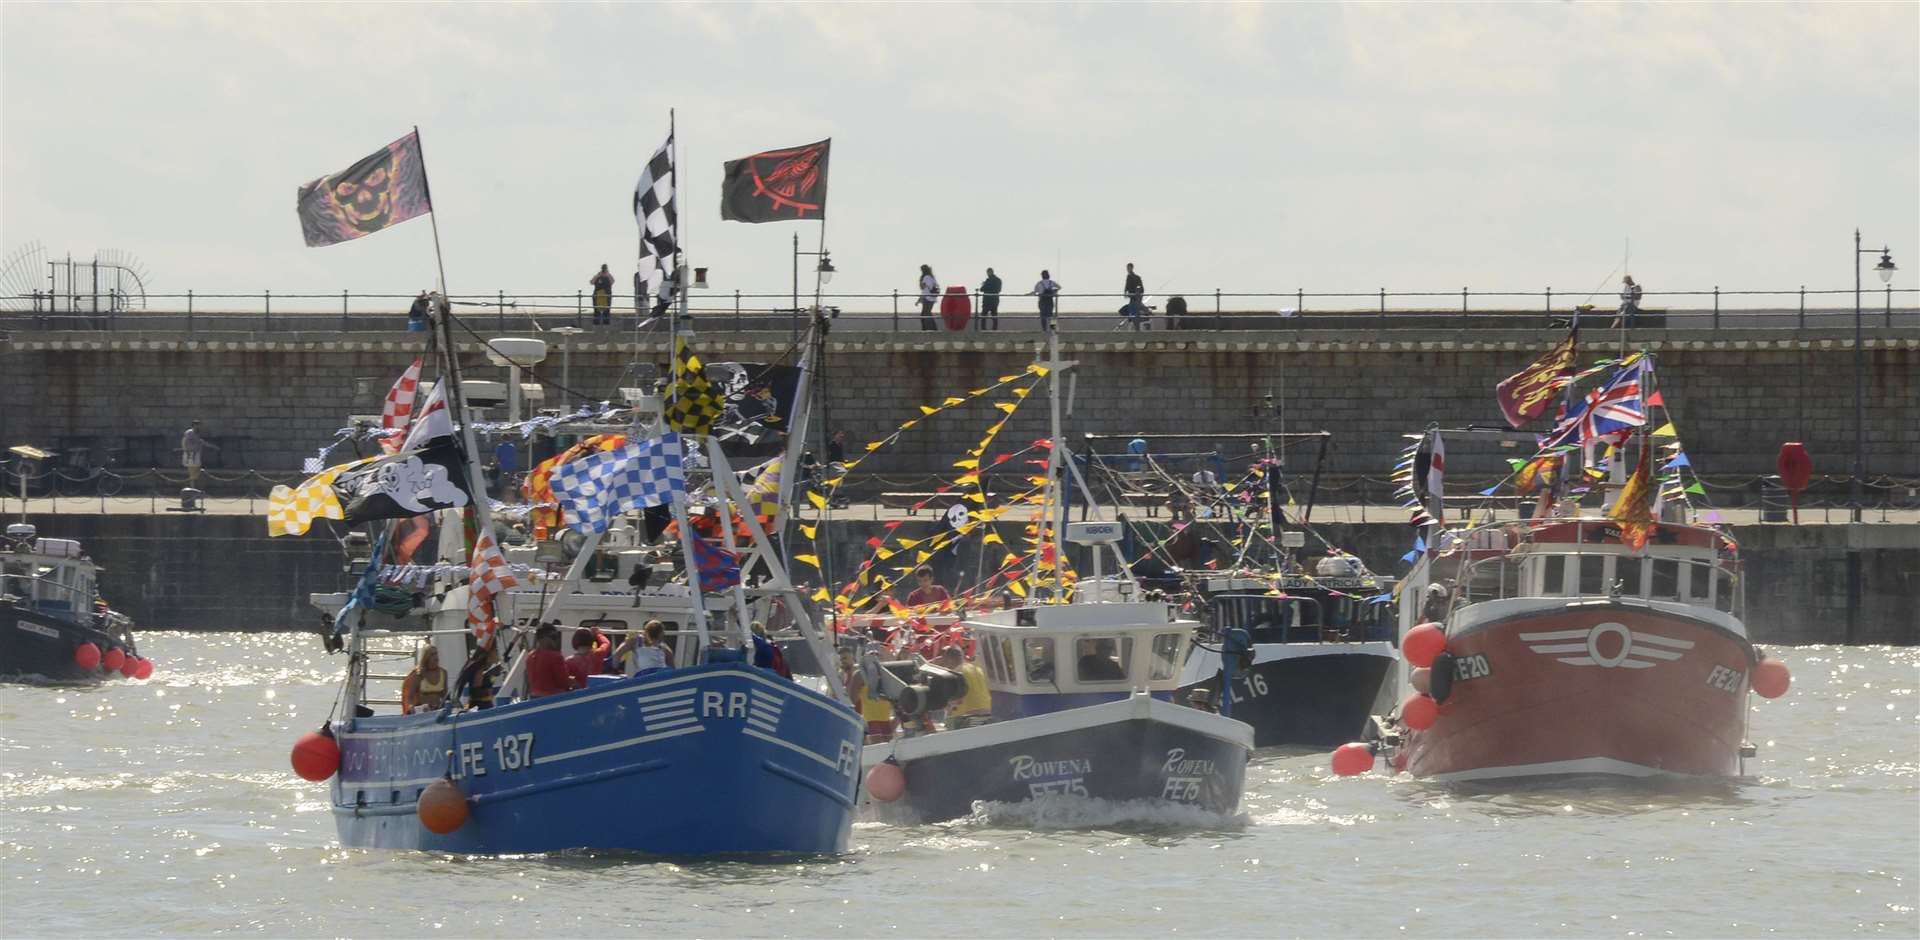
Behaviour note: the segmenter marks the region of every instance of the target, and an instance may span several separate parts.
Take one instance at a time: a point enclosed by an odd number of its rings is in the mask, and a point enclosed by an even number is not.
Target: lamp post
[[[820,302],[820,287],[830,282],[836,270],[829,257],[830,253],[822,246],[819,251],[809,252],[801,250],[797,231],[793,236],[792,262],[793,280],[792,309],[790,317],[792,328],[792,341],[798,343],[798,327],[800,319],[799,288],[799,260],[801,256],[813,256],[819,259],[816,265],[816,283],[814,291],[814,306],[818,306]]]
[[[1874,270],[1884,284],[1889,284],[1897,267],[1890,257],[1890,248],[1866,249],[1861,248],[1861,233],[1856,227],[1854,256],[1856,281],[1855,300],[1855,335],[1854,339],[1856,384],[1855,395],[1855,451],[1850,486],[1851,522],[1858,523],[1862,521],[1863,486],[1865,474],[1864,451],[1864,395],[1866,366],[1861,299],[1861,282],[1860,255],[1877,252],[1882,256]]]

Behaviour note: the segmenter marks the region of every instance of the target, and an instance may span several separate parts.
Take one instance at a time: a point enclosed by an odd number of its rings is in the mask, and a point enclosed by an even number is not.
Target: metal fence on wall
[[[1187,314],[1169,318],[1164,294],[1139,324],[1144,328],[1196,330],[1295,329],[1387,330],[1412,329],[1534,328],[1567,318],[1578,309],[1611,323],[1616,312],[1612,305],[1586,306],[1584,295],[1539,291],[1476,291],[1466,287],[1447,291],[1212,291],[1183,294]],[[288,292],[148,294],[146,310],[122,310],[107,297],[34,293],[0,297],[0,326],[17,329],[219,332],[328,331],[350,332],[403,330],[414,293],[289,293]],[[1792,329],[1852,327],[1854,316],[1852,289],[1725,290],[1714,289],[1649,292],[1630,326],[1651,329]],[[594,325],[595,309],[590,293],[497,292],[450,297],[457,311],[479,327],[499,330]],[[791,294],[692,290],[689,311],[705,329],[795,331],[802,328],[813,298]],[[820,305],[836,318],[836,329],[866,332],[918,332],[926,329],[916,292],[822,294]],[[1123,294],[1065,293],[1058,296],[1060,329],[1073,332],[1105,332],[1132,328]],[[1862,328],[1920,327],[1920,289],[1887,287],[1861,292]],[[971,329],[1038,330],[1037,298],[1027,294],[1001,294],[997,323],[985,324],[979,312],[984,296],[963,294],[974,314]],[[648,320],[645,305],[629,294],[612,297],[609,327],[629,329]]]

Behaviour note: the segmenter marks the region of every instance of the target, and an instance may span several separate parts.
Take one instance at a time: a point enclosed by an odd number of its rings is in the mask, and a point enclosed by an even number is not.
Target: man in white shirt
[[[919,281],[921,313],[921,322],[923,331],[937,331],[940,325],[933,315],[933,310],[940,297],[940,286],[929,265],[920,266],[921,276]]]
[[[183,465],[187,472],[188,478],[187,485],[191,488],[198,488],[198,479],[202,470],[205,448],[219,450],[218,446],[205,439],[200,433],[201,425],[199,421],[193,421],[188,429],[183,433],[181,446]]]

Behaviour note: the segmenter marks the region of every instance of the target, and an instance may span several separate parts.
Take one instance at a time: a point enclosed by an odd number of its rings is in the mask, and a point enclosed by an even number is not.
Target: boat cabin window
[[[1157,634],[1153,640],[1151,649],[1152,655],[1149,679],[1155,681],[1164,680],[1173,678],[1180,664],[1182,634],[1177,633]]]
[[[1619,589],[1620,595],[1624,597],[1639,597],[1643,595],[1643,575],[1644,559],[1621,557],[1616,560],[1615,582]]]
[[[1053,638],[1029,638],[1024,641],[1024,646],[1026,677],[1029,682],[1050,683],[1055,681],[1055,665],[1054,642]]]
[[[1133,638],[1129,636],[1121,637],[1083,637],[1076,638],[1076,679],[1080,682],[1123,682],[1128,680],[1128,667],[1132,659]]]
[[[1722,571],[1716,581],[1715,607],[1724,612],[1732,612],[1734,608],[1735,583],[1735,576],[1730,572]]]
[[[1566,555],[1550,555],[1542,558],[1540,595],[1564,595],[1565,567]]]
[[[1704,605],[1711,602],[1714,596],[1715,569],[1711,563],[1697,562],[1690,565],[1690,576],[1687,594],[1690,601]]]
[[[25,598],[32,597],[32,567],[30,563],[16,562],[8,562],[0,570],[0,592]]]
[[[997,641],[999,662],[1004,680],[1009,683],[1018,682],[1015,652],[1015,645],[1011,639],[1001,636]]]
[[[1606,593],[1605,573],[1607,557],[1600,555],[1584,555],[1579,557],[1579,582],[1578,593],[1582,595],[1597,595]]]
[[[991,681],[1003,681],[998,663],[997,646],[994,638],[982,636],[979,640],[978,655],[979,663]]]
[[[1678,562],[1673,560],[1656,560],[1651,561],[1651,583],[1649,597],[1656,600],[1679,600],[1678,569]]]

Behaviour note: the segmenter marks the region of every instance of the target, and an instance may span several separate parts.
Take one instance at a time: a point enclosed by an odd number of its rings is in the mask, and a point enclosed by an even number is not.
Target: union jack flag
[[[1566,444],[1578,444],[1593,440],[1602,440],[1618,445],[1635,428],[1645,426],[1647,411],[1642,396],[1644,375],[1647,369],[1647,360],[1637,358],[1617,372],[1611,379],[1568,408],[1542,446],[1549,447]]]

